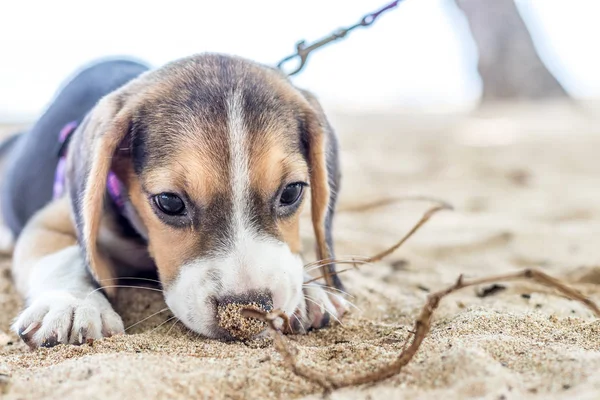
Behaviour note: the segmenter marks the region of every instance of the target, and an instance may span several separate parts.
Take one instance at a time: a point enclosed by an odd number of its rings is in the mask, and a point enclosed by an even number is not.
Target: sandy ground
[[[557,106],[498,108],[466,117],[430,114],[335,115],[332,119],[341,136],[344,177],[340,209],[392,195],[430,195],[450,201],[457,211],[441,213],[387,261],[344,274],[355,308],[343,320],[343,325],[291,338],[301,361],[329,374],[348,374],[369,369],[395,358],[428,293],[450,284],[462,273],[474,277],[535,267],[568,281],[595,300],[600,302],[600,195],[600,121],[587,114]],[[469,288],[446,299],[435,316],[432,330],[413,362],[398,375],[381,383],[336,391],[332,398],[513,399],[595,399],[600,398],[600,324],[585,307],[529,282],[504,284],[506,289],[484,298],[476,296],[480,288]],[[174,323],[168,311],[156,315],[128,330],[129,334],[78,347],[64,346],[30,352],[9,329],[9,323],[22,306],[10,283],[9,260],[0,266],[0,397],[8,399],[66,398],[112,399],[131,398],[318,398],[320,390],[289,372],[269,342],[225,343],[200,338]],[[369,255],[395,242],[420,216],[428,204],[406,202],[366,213],[340,212],[336,224],[337,255]],[[165,308],[159,292],[123,289],[117,305],[127,327]],[[311,226],[304,222],[302,229],[307,249],[312,247]],[[313,254],[307,250],[306,260],[312,261]]]

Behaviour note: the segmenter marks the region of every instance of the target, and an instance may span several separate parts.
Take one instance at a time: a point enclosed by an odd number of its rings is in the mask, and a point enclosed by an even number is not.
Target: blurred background
[[[455,211],[439,213],[396,253],[380,263],[343,274],[344,283],[358,305],[344,321],[345,327],[295,339],[294,345],[316,368],[342,370],[351,364],[350,355],[375,361],[378,356],[389,358],[429,293],[451,284],[462,274],[472,278],[535,267],[573,284],[587,296],[600,301],[600,109],[599,0],[405,0],[366,29],[358,28],[345,38],[313,53],[304,71],[292,77],[294,83],[317,94],[340,139],[340,155],[343,178],[334,228],[337,256],[375,255],[392,244],[415,224],[430,204],[396,200],[424,196],[442,199],[455,207]],[[271,66],[295,51],[295,44],[304,38],[310,44],[386,5],[392,0],[102,0],[0,0],[0,138],[25,128],[43,111],[63,81],[84,65],[103,57],[130,56],[159,66],[177,58],[204,51],[236,54]],[[408,373],[377,386],[344,393],[354,397],[393,398],[599,398],[600,355],[598,337],[600,326],[583,307],[536,285],[515,282],[482,295],[466,290],[441,304],[431,336]],[[269,349],[200,342],[161,320],[165,314],[139,320],[164,306],[158,292],[124,289],[117,309],[137,331],[105,344],[31,353],[14,335],[4,335],[20,307],[7,264],[0,263],[0,373],[10,385],[7,398],[135,398],[147,393],[147,398],[221,396],[262,398],[287,395],[285,381],[295,385],[275,364],[253,357]],[[314,234],[307,206],[300,227],[305,261],[314,261]],[[294,386],[292,396],[301,396],[312,385]],[[367,209],[370,201],[390,206]]]
[[[600,97],[600,59],[594,39],[600,37],[600,24],[595,20],[600,13],[600,2],[590,0],[406,0],[398,8],[385,14],[371,27],[357,30],[338,42],[313,53],[305,70],[293,78],[296,84],[315,92],[327,106],[347,110],[421,109],[447,111],[470,109],[490,101],[568,98],[587,100]],[[102,57],[125,55],[145,60],[157,66],[186,55],[207,51],[235,54],[272,65],[295,51],[295,43],[304,38],[310,43],[341,27],[352,25],[364,15],[388,4],[388,0],[331,0],[183,1],[105,0],[101,2],[56,0],[52,1],[1,1],[0,7],[0,123],[29,122],[44,109],[61,83],[84,64]]]

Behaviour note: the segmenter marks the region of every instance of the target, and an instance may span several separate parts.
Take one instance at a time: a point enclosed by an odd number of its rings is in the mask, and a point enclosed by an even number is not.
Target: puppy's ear
[[[67,167],[67,183],[74,213],[77,231],[78,239],[85,254],[89,269],[100,286],[115,284],[116,275],[112,265],[105,254],[98,248],[98,243],[101,221],[105,211],[106,188],[109,172],[119,158],[117,152],[123,146],[128,147],[127,144],[131,121],[131,113],[124,105],[127,97],[124,91],[120,90],[103,98],[86,117],[75,133],[69,145],[69,155]],[[111,288],[104,288],[109,296],[115,295],[115,290]]]
[[[332,224],[341,176],[339,167],[338,146],[337,138],[326,117],[322,108],[314,96],[306,91],[301,91],[310,106],[304,111],[302,133],[302,139],[307,150],[307,156],[309,164],[310,176],[312,221],[317,245],[317,256],[319,260],[329,260],[335,257],[334,253],[332,231]],[[328,286],[343,289],[342,283],[336,272],[335,264],[330,264],[322,268],[323,275]]]

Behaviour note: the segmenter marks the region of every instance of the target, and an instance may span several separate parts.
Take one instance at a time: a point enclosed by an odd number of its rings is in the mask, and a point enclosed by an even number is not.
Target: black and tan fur
[[[211,54],[189,57],[143,74],[102,98],[87,115],[70,140],[67,163],[67,193],[63,198],[48,202],[30,219],[16,241],[13,271],[20,291],[28,298],[28,307],[16,321],[15,328],[31,346],[74,343],[122,332],[122,324],[101,292],[113,298],[118,278],[135,271],[157,271],[169,305],[177,316],[191,328],[210,337],[227,337],[211,316],[221,298],[263,290],[299,321],[299,330],[321,326],[329,314],[342,316],[345,301],[324,291],[316,283],[304,288],[297,274],[304,275],[300,261],[299,215],[305,201],[301,198],[293,207],[281,208],[278,202],[282,189],[292,182],[306,182],[310,187],[312,220],[320,259],[333,257],[331,226],[340,179],[336,138],[318,102],[311,94],[295,88],[279,71],[240,58]],[[167,215],[158,210],[152,196],[162,192],[177,193],[186,205],[185,217]],[[127,196],[126,213],[122,216],[106,196],[107,172],[113,171],[122,183]],[[181,290],[201,293],[197,305],[183,304]],[[330,285],[341,287],[339,279],[333,274],[326,279]],[[299,292],[309,290],[313,299],[309,304]],[[271,259],[290,260],[290,265],[274,265]],[[269,287],[268,276],[279,283]],[[44,275],[47,282],[40,282],[37,275]],[[62,274],[60,280],[47,275]],[[197,289],[188,282],[196,279]],[[58,311],[54,305],[63,304]]]

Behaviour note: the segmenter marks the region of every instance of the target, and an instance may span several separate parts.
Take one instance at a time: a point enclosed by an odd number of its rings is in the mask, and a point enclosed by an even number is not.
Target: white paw
[[[333,321],[339,322],[341,318],[347,309],[347,303],[342,294],[336,293],[334,289],[328,288],[316,283],[311,283],[303,287],[303,302],[296,312],[292,317],[290,322],[295,333],[304,333],[311,329],[317,329],[325,327]]]
[[[99,292],[95,292],[88,296],[77,296],[65,291],[57,291],[43,294],[35,299],[17,318],[12,327],[15,332],[32,348],[43,347],[52,347],[58,344],[82,344],[91,339],[95,340],[124,332],[123,322],[118,314],[114,312],[108,300]]]
[[[13,253],[15,241],[14,240],[14,236],[10,230],[6,227],[0,225],[0,254],[5,255],[10,255]]]

